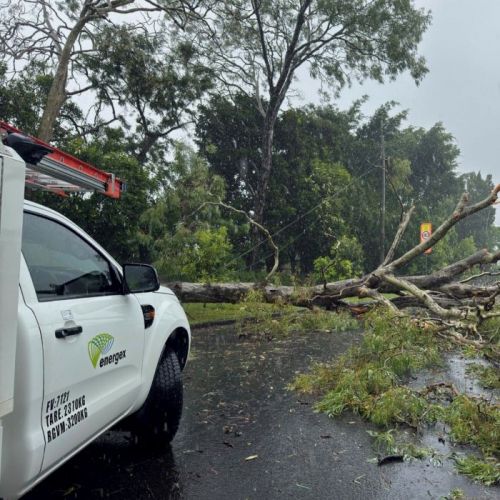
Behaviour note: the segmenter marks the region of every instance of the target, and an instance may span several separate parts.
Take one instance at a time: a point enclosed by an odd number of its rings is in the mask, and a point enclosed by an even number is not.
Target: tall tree
[[[395,103],[390,102],[380,107],[365,121],[358,123],[353,146],[349,151],[348,168],[354,181],[351,188],[351,199],[357,200],[350,214],[349,223],[354,233],[362,244],[366,258],[365,262],[369,269],[380,263],[381,244],[380,239],[382,177],[381,162],[381,126],[382,122],[387,161],[386,166],[387,181],[386,186],[386,235],[390,238],[397,228],[402,213],[411,203],[408,179],[409,172],[408,151],[398,145],[398,139],[401,134],[401,126],[406,116],[405,112],[394,112]],[[386,237],[384,248],[387,249],[390,242]]]
[[[180,26],[184,24],[192,11],[191,6],[186,7],[184,0],[167,1],[139,0],[86,0],[79,2],[72,0],[4,0],[0,5],[0,43],[2,47],[2,58],[15,70],[27,63],[43,63],[52,69],[53,77],[43,110],[37,135],[42,139],[49,141],[53,135],[54,125],[64,103],[72,96],[79,95],[94,88],[86,79],[86,73],[81,61],[84,55],[93,53],[97,50],[96,35],[105,26],[112,25],[117,18],[136,13],[143,14],[134,24],[135,31],[151,31],[163,23],[163,13]],[[151,18],[152,14],[157,14],[156,18]]]
[[[348,200],[349,192],[345,189],[349,176],[342,164],[351,156],[352,134],[359,118],[359,103],[344,113],[332,107],[319,108],[311,106],[301,109],[288,109],[277,119],[276,128],[275,149],[273,155],[273,172],[269,186],[269,202],[266,212],[266,226],[272,233],[276,233],[275,240],[281,250],[280,262],[284,265],[290,263],[293,272],[310,272],[315,258],[325,253],[344,232],[343,220],[351,209]],[[258,148],[262,119],[254,104],[254,100],[240,93],[234,100],[219,96],[212,99],[202,107],[197,123],[197,140],[201,152],[209,162],[211,171],[223,177],[227,187],[227,200],[235,207],[250,212],[254,206],[257,194],[259,153]],[[251,243],[246,237],[234,243],[237,249],[247,256]],[[264,263],[268,254],[272,266],[273,254],[263,245],[257,259],[258,263]]]
[[[231,91],[238,90],[253,96],[263,119],[260,146],[261,157],[255,207],[256,221],[263,222],[272,165],[272,152],[276,120],[298,70],[301,66],[307,66],[312,77],[323,79],[336,91],[352,80],[395,78],[401,71],[409,70],[416,81],[420,80],[426,72],[425,62],[417,53],[417,46],[430,20],[429,14],[415,7],[412,0],[333,0],[328,2],[320,0],[253,0],[249,2],[241,0],[213,3],[210,20],[190,36],[197,35],[199,43],[206,47],[206,53],[222,85]]]
[[[357,102],[351,109],[343,112],[330,106],[320,107],[309,106],[301,109],[288,109],[279,117],[276,127],[275,152],[273,158],[273,170],[269,190],[271,202],[266,211],[266,219],[269,227],[277,231],[276,240],[279,244],[283,262],[287,256],[293,272],[311,273],[315,258],[327,254],[332,245],[337,243],[344,234],[354,234],[349,224],[351,213],[359,208],[352,203],[352,182],[356,180],[350,176],[346,166],[354,143],[353,135],[358,124],[359,110]]]

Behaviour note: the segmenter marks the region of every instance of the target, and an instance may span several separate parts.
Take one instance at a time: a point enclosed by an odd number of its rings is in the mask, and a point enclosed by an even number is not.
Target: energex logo
[[[92,338],[88,344],[88,352],[90,360],[94,368],[96,368],[98,363],[101,368],[110,364],[118,364],[119,361],[126,357],[126,350],[124,350],[107,355],[111,349],[114,343],[114,337],[106,333],[102,333]]]

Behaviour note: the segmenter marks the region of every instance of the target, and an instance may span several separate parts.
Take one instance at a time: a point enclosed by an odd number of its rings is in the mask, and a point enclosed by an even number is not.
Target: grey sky
[[[433,16],[432,25],[424,36],[419,52],[426,57],[430,71],[418,88],[408,75],[402,75],[396,82],[383,85],[373,82],[366,82],[362,85],[355,85],[343,92],[337,104],[342,108],[348,107],[355,99],[367,94],[371,98],[364,108],[368,115],[382,104],[390,100],[398,101],[403,109],[409,109],[408,124],[428,128],[440,120],[453,135],[461,152],[459,171],[480,171],[484,174],[492,173],[494,183],[500,181],[500,0],[416,0],[416,6],[431,9]],[[319,102],[317,82],[305,82],[307,76],[302,72],[299,85],[305,101]]]

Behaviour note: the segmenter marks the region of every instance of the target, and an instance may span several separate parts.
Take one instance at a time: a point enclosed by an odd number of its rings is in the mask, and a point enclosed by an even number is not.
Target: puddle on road
[[[495,390],[487,389],[481,386],[477,379],[472,373],[468,372],[468,368],[472,365],[476,365],[489,366],[489,363],[480,358],[467,358],[460,353],[448,353],[444,359],[444,365],[435,369],[422,371],[412,380],[407,384],[414,389],[418,389],[428,385],[443,382],[452,384],[459,392],[476,397],[482,397],[489,401],[496,403],[500,402],[500,390]]]

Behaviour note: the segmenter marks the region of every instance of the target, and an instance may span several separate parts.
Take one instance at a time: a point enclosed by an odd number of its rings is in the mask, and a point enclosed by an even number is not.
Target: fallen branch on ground
[[[459,344],[479,346],[481,341],[466,337],[477,331],[476,326],[483,321],[500,314],[491,310],[500,291],[500,283],[482,286],[468,284],[475,278],[488,274],[495,275],[499,273],[485,272],[458,282],[463,273],[477,266],[491,265],[500,261],[500,251],[492,252],[482,249],[467,257],[427,275],[415,276],[399,276],[397,271],[437,243],[461,220],[497,202],[500,185],[497,185],[486,198],[474,204],[469,204],[468,193],[463,194],[454,211],[436,230],[429,239],[417,245],[399,257],[394,258],[415,207],[404,214],[392,244],[383,263],[376,269],[360,278],[353,278],[300,289],[289,286],[274,286],[267,282],[278,267],[279,252],[269,232],[259,224],[259,229],[264,233],[274,251],[274,264],[264,283],[174,283],[168,284],[184,302],[240,302],[251,290],[260,289],[264,301],[289,303],[296,306],[334,308],[349,308],[356,312],[367,310],[371,306],[356,304],[350,304],[344,300],[351,297],[367,297],[399,314],[405,307],[419,307],[429,311],[435,323],[445,324],[453,331],[452,336]],[[250,223],[256,223],[245,213],[221,202],[209,202],[245,215]],[[386,293],[395,293],[399,296],[388,300]]]

